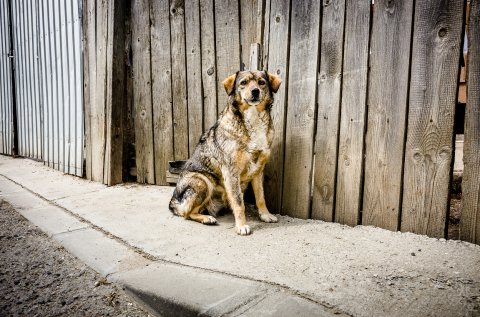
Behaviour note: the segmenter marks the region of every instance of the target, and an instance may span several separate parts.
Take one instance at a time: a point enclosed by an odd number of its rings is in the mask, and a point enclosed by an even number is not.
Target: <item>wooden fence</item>
[[[212,125],[225,105],[227,97],[220,82],[235,71],[257,66],[279,75],[283,80],[272,111],[276,131],[271,159],[264,180],[270,211],[297,217],[319,219],[353,225],[362,224],[444,238],[446,231],[454,150],[454,120],[465,19],[465,2],[454,0],[405,1],[369,0],[189,0],[141,0],[125,4],[121,0],[101,1],[85,0],[85,75],[90,81],[86,80],[87,177],[110,184],[121,182],[125,159],[125,132],[131,115],[134,129],[135,161],[138,182],[165,185],[168,161],[186,159],[192,152],[201,133]],[[461,228],[461,239],[480,242],[480,180],[479,29],[479,0],[471,0],[469,46],[469,82],[465,140],[464,205]]]

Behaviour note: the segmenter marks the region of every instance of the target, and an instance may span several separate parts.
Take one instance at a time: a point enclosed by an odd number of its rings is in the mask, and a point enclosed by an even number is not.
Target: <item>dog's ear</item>
[[[234,74],[233,74],[226,78],[223,82],[224,87],[226,91],[227,95],[231,95],[234,90],[235,86],[235,82],[238,72]]]
[[[270,84],[270,86],[273,92],[276,93],[278,90],[282,81],[279,76],[276,75],[269,72],[267,72],[268,79]]]

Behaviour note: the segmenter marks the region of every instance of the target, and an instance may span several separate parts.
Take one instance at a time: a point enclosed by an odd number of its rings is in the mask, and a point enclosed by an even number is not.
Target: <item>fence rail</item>
[[[444,238],[447,225],[450,183],[454,153],[454,120],[465,17],[465,1],[369,1],[260,0],[250,1],[180,0],[136,1],[124,6],[121,1],[97,2],[86,0],[85,39],[90,64],[84,68],[90,79],[86,95],[87,131],[91,136],[87,148],[87,176],[110,184],[121,181],[122,175],[106,179],[122,166],[125,141],[108,132],[111,126],[127,127],[129,114],[133,123],[137,182],[166,185],[168,161],[187,159],[202,132],[212,125],[227,100],[221,81],[230,74],[250,67],[250,47],[254,56],[259,56],[259,67],[279,75],[284,80],[272,110],[276,133],[270,162],[266,168],[265,185],[268,204],[271,211],[298,217],[319,219],[352,225],[367,224],[393,230],[409,231]],[[474,23],[470,32],[469,83],[465,139],[466,155],[464,203],[468,210],[462,221],[462,239],[478,242],[480,226],[479,187],[478,64],[478,23]],[[117,58],[126,57],[126,76],[110,75],[109,47]],[[123,20],[115,14],[122,14],[127,23],[126,46],[113,47],[116,25],[121,26]],[[478,21],[478,1],[472,1],[470,21]],[[124,113],[119,115],[115,107],[109,112],[103,103],[116,102]],[[123,93],[108,95],[115,87],[112,82],[126,89]],[[116,168],[104,168],[114,160]]]

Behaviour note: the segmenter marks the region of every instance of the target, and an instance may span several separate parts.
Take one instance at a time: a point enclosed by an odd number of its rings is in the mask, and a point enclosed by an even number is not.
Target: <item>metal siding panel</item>
[[[83,176],[83,87],[81,21],[81,4],[76,0],[64,2],[60,0],[12,0],[12,22],[15,57],[13,61],[16,69],[15,80],[17,88],[17,101],[19,149],[20,155],[43,160],[50,166],[68,173]],[[6,0],[0,0],[0,143],[0,153],[10,154],[13,144],[12,123],[12,101],[11,70],[9,56],[8,7]]]
[[[82,8],[82,0],[73,0],[74,3],[72,7],[72,14],[74,21],[73,25],[75,61],[75,104],[75,120],[76,124],[75,131],[75,143],[76,153],[75,157],[76,175],[79,176],[83,176],[83,163],[84,159],[83,155],[84,145],[84,124],[83,101],[83,70],[82,41],[82,19],[80,15]]]
[[[68,173],[73,174],[75,173],[75,143],[73,138],[74,134],[74,125],[75,121],[74,116],[75,103],[74,92],[75,89],[73,79],[74,81],[74,67],[72,67],[74,58],[73,53],[73,35],[71,31],[72,20],[71,9],[72,3],[71,1],[67,1],[64,8],[65,24],[65,32],[67,40],[66,43],[66,68],[67,72],[66,73],[68,80],[66,81],[68,89],[68,111],[67,120],[68,124],[67,131],[68,149],[67,153]]]
[[[42,72],[43,62],[41,54],[41,49],[40,45],[42,40],[41,37],[39,20],[40,20],[38,0],[35,0],[35,30],[37,37],[36,46],[35,44],[36,52],[35,56],[37,64],[37,75],[36,77],[38,93],[38,116],[37,129],[38,133],[37,137],[39,156],[40,154],[40,159],[44,160],[43,127],[44,122],[43,117],[43,93],[44,93],[43,89]]]
[[[47,34],[47,39],[45,43],[48,53],[48,57],[47,59],[49,67],[49,79],[46,84],[49,86],[50,96],[50,101],[48,105],[48,132],[49,130],[48,136],[50,164],[49,165],[53,168],[55,168],[55,160],[56,156],[55,145],[54,117],[55,113],[54,112],[56,100],[56,92],[54,83],[54,71],[55,61],[53,52],[52,47],[53,38],[53,34],[51,22],[52,22],[52,18],[50,14],[51,9],[50,8],[51,0],[50,0],[45,3],[44,7],[45,11],[45,23]]]
[[[7,114],[6,112],[8,108],[6,96],[6,86],[7,82],[6,80],[7,76],[6,69],[6,60],[7,58],[5,41],[6,37],[6,30],[4,26],[6,18],[5,2],[4,0],[0,0],[0,110],[1,120],[0,124],[1,142],[1,153],[6,155],[6,136],[7,130],[6,126],[7,118]]]
[[[6,69],[7,61],[7,48],[6,46],[7,30],[5,27],[6,14],[5,5],[5,1],[1,0],[0,3],[0,84],[0,106],[1,124],[0,128],[1,138],[1,154],[7,154],[7,146],[6,142],[7,138],[7,112],[8,106],[7,91],[7,73]]]

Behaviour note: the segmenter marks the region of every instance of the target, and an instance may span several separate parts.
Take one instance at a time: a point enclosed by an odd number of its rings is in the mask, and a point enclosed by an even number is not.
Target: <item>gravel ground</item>
[[[0,316],[150,316],[141,309],[118,287],[109,283],[94,271],[71,255],[58,244],[47,236],[19,214],[6,202],[0,200]]]

